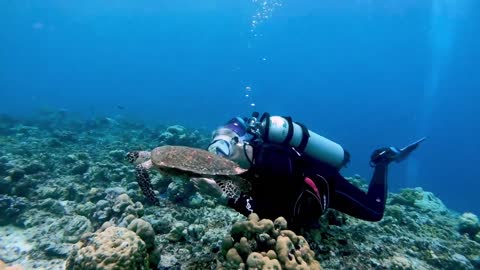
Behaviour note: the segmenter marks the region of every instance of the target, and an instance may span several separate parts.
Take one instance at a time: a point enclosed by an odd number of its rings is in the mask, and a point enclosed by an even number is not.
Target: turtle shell
[[[239,175],[247,170],[240,168],[238,164],[228,159],[221,157],[202,149],[180,146],[161,146],[152,150],[151,157],[153,164],[161,168],[174,169],[205,175]]]

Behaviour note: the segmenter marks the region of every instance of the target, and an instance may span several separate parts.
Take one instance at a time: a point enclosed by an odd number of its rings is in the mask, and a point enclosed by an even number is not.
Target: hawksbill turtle
[[[228,197],[238,197],[241,190],[248,189],[248,183],[242,178],[239,175],[245,172],[238,164],[230,160],[216,155],[205,150],[183,146],[173,146],[168,145],[158,147],[150,151],[136,151],[127,153],[126,159],[131,163],[136,164],[136,179],[143,193],[152,204],[157,205],[160,203],[153,190],[148,171],[153,168],[161,172],[159,173],[175,176],[180,176],[190,180],[201,178],[206,178],[209,180],[215,179],[223,191],[226,192]]]

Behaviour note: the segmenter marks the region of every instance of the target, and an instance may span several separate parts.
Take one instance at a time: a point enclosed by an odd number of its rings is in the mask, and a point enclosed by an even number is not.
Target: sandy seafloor
[[[129,229],[134,218],[152,227],[148,237],[137,229],[133,238],[143,240],[151,269],[216,269],[223,240],[235,222],[245,220],[245,217],[228,208],[218,205],[213,199],[197,194],[189,182],[152,173],[152,182],[161,199],[160,206],[151,206],[145,200],[135,180],[133,167],[123,159],[127,151],[153,148],[160,145],[171,144],[205,148],[209,139],[209,131],[190,129],[179,126],[150,126],[108,118],[99,118],[91,120],[76,120],[57,112],[50,112],[33,119],[18,119],[3,115],[0,119],[0,259],[10,266],[19,265],[25,269],[65,269],[65,262],[72,259],[75,244],[86,240],[85,236],[105,230],[105,225]],[[390,194],[385,216],[382,221],[374,223],[358,220],[332,210],[322,218],[319,228],[295,232],[305,237],[323,269],[480,269],[480,224],[477,217],[470,213],[457,213],[450,210],[433,193],[417,188]],[[364,189],[369,182],[357,175],[349,179]]]

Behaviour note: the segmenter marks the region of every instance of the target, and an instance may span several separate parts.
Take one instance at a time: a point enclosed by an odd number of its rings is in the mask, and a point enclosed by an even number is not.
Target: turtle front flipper
[[[147,200],[151,203],[155,205],[159,205],[159,201],[155,195],[151,182],[148,171],[149,170],[144,167],[145,166],[140,165],[136,166],[136,179],[143,193],[147,198]]]

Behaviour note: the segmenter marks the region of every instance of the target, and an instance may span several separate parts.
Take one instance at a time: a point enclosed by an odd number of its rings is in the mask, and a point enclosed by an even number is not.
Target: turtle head
[[[139,157],[139,153],[138,151],[134,151],[132,152],[128,152],[125,156],[125,160],[130,163],[134,163]]]
[[[135,164],[140,164],[150,159],[151,153],[148,151],[131,151],[133,152],[128,152],[125,157],[125,160],[130,163]]]

